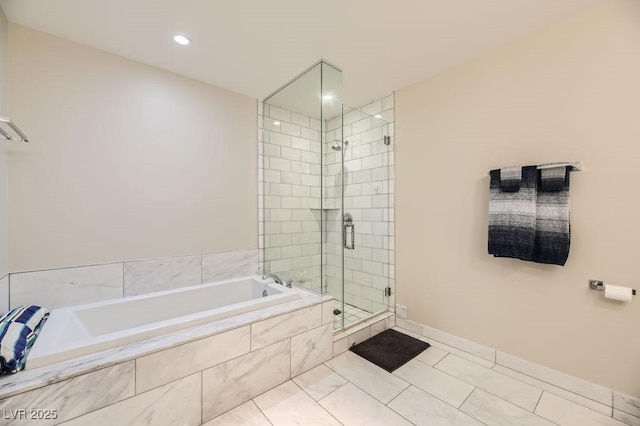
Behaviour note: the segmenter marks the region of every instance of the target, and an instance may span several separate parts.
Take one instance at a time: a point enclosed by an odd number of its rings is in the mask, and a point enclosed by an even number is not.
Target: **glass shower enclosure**
[[[334,329],[341,330],[389,308],[389,268],[392,197],[390,191],[388,123],[379,116],[372,116],[359,109],[344,105],[342,99],[342,71],[324,61],[320,61],[264,100],[259,111],[259,218],[260,258],[263,271],[275,274],[297,286],[319,293],[328,293],[335,298]]]

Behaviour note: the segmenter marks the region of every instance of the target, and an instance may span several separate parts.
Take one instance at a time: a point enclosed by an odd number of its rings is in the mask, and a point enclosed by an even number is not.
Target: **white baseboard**
[[[631,425],[640,425],[640,399],[607,388],[527,360],[497,350],[480,344],[410,320],[396,316],[396,326],[420,337],[436,346],[462,357],[512,377],[539,387],[549,392],[625,422]],[[404,311],[406,316],[406,307]]]

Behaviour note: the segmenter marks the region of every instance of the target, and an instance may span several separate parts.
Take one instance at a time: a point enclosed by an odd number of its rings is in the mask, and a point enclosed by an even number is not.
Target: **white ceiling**
[[[262,99],[321,58],[343,69],[343,98],[346,104],[359,105],[443,70],[456,63],[475,57],[512,39],[604,0],[190,0],[0,0],[0,4],[11,21],[257,98]],[[176,45],[169,37],[176,32],[187,34],[193,41],[187,48]]]

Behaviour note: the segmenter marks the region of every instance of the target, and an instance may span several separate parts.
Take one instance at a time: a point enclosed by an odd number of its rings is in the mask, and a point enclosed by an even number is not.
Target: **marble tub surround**
[[[202,255],[196,255],[194,256],[175,257],[129,262],[124,262],[124,296],[131,296],[172,289],[181,287],[185,287],[202,283]]]
[[[10,410],[35,408],[52,409],[57,410],[57,418],[38,420],[38,424],[47,425],[54,425],[134,396],[135,392],[135,367],[133,361],[129,361],[91,372],[0,400],[0,412],[6,413]],[[24,419],[7,419],[5,414],[3,425],[24,424]]]
[[[123,263],[117,263],[113,264],[86,266],[23,273],[9,274],[10,307],[14,308],[26,304],[33,304],[45,307],[49,310],[64,307],[123,297]]]
[[[134,396],[64,423],[65,426],[82,426],[143,425],[178,425],[195,426],[200,425],[201,415],[201,374],[195,374],[144,393],[138,393]]]
[[[19,374],[0,377],[0,400],[12,396],[88,373],[124,362],[136,359],[141,359],[146,356],[174,348],[227,332],[265,320],[280,316],[285,316],[300,309],[304,309],[317,304],[332,304],[332,298],[328,296],[319,296],[305,292],[305,296],[297,300],[228,318],[215,322],[187,329],[98,353],[36,369],[29,369],[27,361],[27,368]]]
[[[207,370],[203,372],[203,421],[211,419],[290,379],[290,368],[291,353],[290,340],[285,340],[249,353],[245,355]]]
[[[250,352],[250,324],[239,328],[153,353],[136,359],[136,388],[139,392],[155,388],[189,375],[197,371],[201,371]],[[164,366],[173,364],[173,368],[163,368]],[[174,362],[177,360],[188,360],[188,362]]]
[[[255,275],[258,269],[258,249],[244,250],[128,261],[107,264],[71,267],[30,272],[10,273],[8,277],[8,299],[11,308],[25,304],[36,304],[53,309],[135,295],[144,294],[226,279]],[[0,281],[0,313],[2,308],[2,281]]]
[[[322,313],[326,305],[332,305],[331,298],[304,292],[305,296],[298,300],[267,308],[105,352],[33,370],[26,370],[20,374],[0,379],[0,407],[5,409],[45,407],[58,410],[58,418],[41,424],[98,425],[124,424],[185,425],[198,425],[255,397],[332,358],[332,323],[323,324]],[[292,331],[270,327],[276,323],[292,323],[309,312],[317,313],[313,319]],[[271,344],[263,346],[259,334],[251,333],[253,328],[269,331]],[[279,330],[284,332],[276,337]]]
[[[417,359],[447,374],[479,388],[467,397],[462,410],[485,422],[492,422],[492,410],[484,411],[493,401],[516,419],[534,424],[601,425],[622,425],[619,420],[631,425],[640,425],[640,400],[535,363],[409,320],[396,317],[396,329],[430,343],[433,349],[438,350],[428,356],[423,353]],[[522,410],[538,414],[546,420],[540,424],[541,419],[524,414]],[[566,415],[558,414],[565,411]]]
[[[256,274],[258,270],[258,249],[246,250],[205,254],[202,255],[202,283],[211,282],[243,276]]]
[[[0,315],[1,315],[9,311],[9,279],[8,275],[6,275],[0,279]]]

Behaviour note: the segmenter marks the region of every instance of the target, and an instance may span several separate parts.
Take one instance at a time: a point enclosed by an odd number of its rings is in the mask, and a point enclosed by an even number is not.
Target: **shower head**
[[[342,149],[342,144],[339,140],[335,140],[334,144],[330,147],[335,151],[341,151]],[[345,140],[344,143],[345,147],[348,146],[348,141]]]

